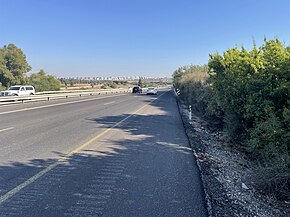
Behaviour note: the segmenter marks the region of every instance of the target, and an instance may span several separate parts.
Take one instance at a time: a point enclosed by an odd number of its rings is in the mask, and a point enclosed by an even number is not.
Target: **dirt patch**
[[[221,134],[218,132],[210,132],[206,127],[208,124],[193,114],[190,122],[188,118],[188,111],[184,106],[180,105],[179,106],[186,132],[197,160],[201,173],[202,180],[204,185],[208,207],[209,215],[212,216],[224,216],[271,217],[290,216],[290,208],[289,203],[275,200],[274,198],[263,196],[258,193],[247,184],[247,175],[252,172],[243,154],[231,148],[221,140]]]

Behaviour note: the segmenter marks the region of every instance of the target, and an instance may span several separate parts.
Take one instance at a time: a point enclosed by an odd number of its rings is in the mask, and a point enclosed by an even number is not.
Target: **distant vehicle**
[[[152,87],[148,87],[146,94],[149,95],[157,95],[157,91],[158,92],[156,88]]]
[[[134,86],[136,87],[133,87],[132,92],[133,93],[142,93],[142,88],[138,86]]]
[[[16,86],[11,86],[8,90],[4,91],[1,91],[1,96],[24,96],[35,95],[35,88],[33,86],[29,85],[25,86],[26,85],[14,85]]]

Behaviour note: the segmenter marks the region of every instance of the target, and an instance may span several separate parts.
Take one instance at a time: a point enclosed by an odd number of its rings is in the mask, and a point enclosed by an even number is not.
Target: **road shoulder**
[[[251,189],[249,189],[243,184],[242,179],[243,174],[247,173],[247,164],[240,152],[234,151],[225,145],[220,138],[219,134],[208,131],[203,121],[193,114],[191,122],[188,118],[188,112],[184,105],[179,104],[180,113],[181,113],[185,129],[191,145],[195,153],[201,173],[202,178],[206,194],[208,212],[210,216],[243,216],[252,217],[256,216],[265,217],[290,216],[290,210],[287,204],[278,203],[270,198],[262,197],[258,195]]]

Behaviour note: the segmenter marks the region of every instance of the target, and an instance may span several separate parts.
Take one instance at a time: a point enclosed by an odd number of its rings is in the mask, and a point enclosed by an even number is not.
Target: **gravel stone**
[[[249,164],[241,152],[230,147],[230,145],[223,142],[221,138],[221,132],[212,132],[206,129],[208,124],[192,113],[192,120],[188,120],[188,112],[187,107],[179,103],[180,112],[184,123],[185,130],[190,142],[200,170],[205,191],[209,215],[213,217],[221,216],[226,217],[234,216],[249,217],[279,217],[290,216],[290,207],[287,202],[279,201],[274,199],[260,194],[253,188],[247,184],[246,180],[247,175],[252,173]]]

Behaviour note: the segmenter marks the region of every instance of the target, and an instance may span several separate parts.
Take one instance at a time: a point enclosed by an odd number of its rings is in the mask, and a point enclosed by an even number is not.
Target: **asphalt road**
[[[186,137],[173,93],[169,91],[162,91],[156,96],[152,96],[128,94],[92,97],[0,107],[0,216],[53,216],[143,216],[174,216],[207,216],[206,212],[203,192],[197,166]]]

